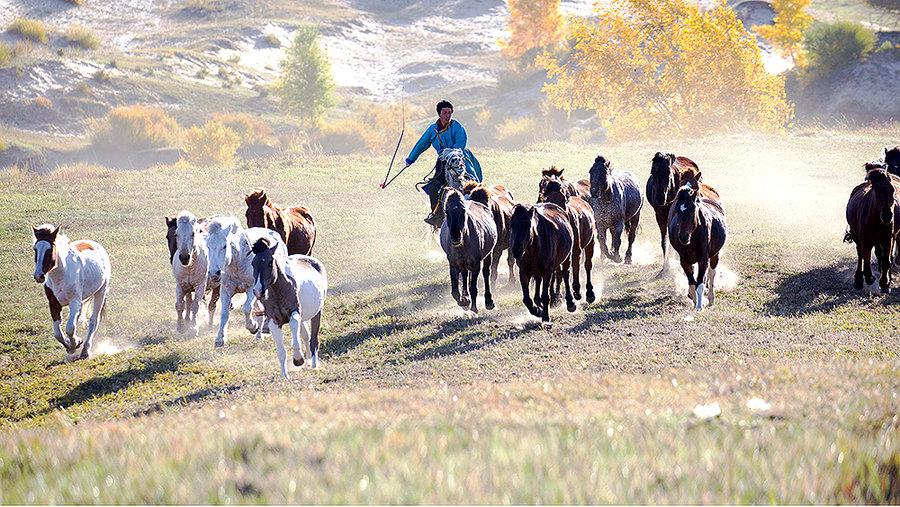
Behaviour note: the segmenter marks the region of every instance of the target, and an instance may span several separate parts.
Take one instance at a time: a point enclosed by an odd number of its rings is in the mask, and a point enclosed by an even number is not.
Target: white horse
[[[252,264],[255,283],[253,290],[255,296],[262,303],[270,332],[275,343],[280,367],[283,377],[288,379],[282,326],[289,322],[291,330],[293,364],[300,367],[309,356],[312,368],[318,368],[318,337],[324,303],[327,293],[327,276],[323,264],[313,257],[302,255],[287,256],[281,253],[279,245],[260,240],[253,245],[254,258]],[[303,339],[301,348],[300,334]]]
[[[255,228],[243,229],[235,217],[217,217],[209,222],[207,246],[209,250],[209,262],[208,273],[210,282],[220,282],[221,312],[219,327],[215,342],[216,347],[224,346],[227,339],[228,319],[232,297],[238,293],[247,293],[243,309],[246,329],[260,338],[262,329],[262,321],[254,318],[251,314],[254,300],[251,290],[254,284],[253,272],[251,263],[253,258],[252,245],[260,238],[269,238],[277,247],[279,252],[287,256],[287,249],[277,232],[264,228]]]
[[[196,337],[199,333],[197,318],[200,302],[204,296],[207,285],[209,261],[206,234],[203,233],[196,217],[188,211],[181,211],[175,222],[176,228],[175,232],[176,252],[172,259],[172,271],[176,284],[176,299],[175,306],[178,317],[177,330],[180,334],[185,331],[185,320]]]
[[[54,337],[66,348],[70,358],[76,358],[77,350],[81,347],[80,359],[90,358],[92,343],[101,319],[111,276],[111,264],[106,250],[98,243],[88,240],[71,241],[63,234],[59,234],[60,228],[45,224],[37,227],[32,226],[35,257],[34,280],[44,285],[45,294],[48,300],[53,326]],[[93,311],[90,318],[87,334],[83,342],[78,340],[76,334],[77,322],[81,315],[82,307],[90,298],[93,302]],[[69,314],[64,336],[61,327],[61,311],[63,306],[69,306]]]

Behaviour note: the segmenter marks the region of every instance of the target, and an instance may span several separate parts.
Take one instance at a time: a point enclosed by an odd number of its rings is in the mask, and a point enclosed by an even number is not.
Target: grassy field
[[[230,168],[165,167],[139,172],[117,172],[77,166],[43,177],[12,173],[0,176],[0,282],[6,294],[0,307],[0,503],[341,503],[345,502],[514,503],[824,503],[900,501],[900,357],[900,296],[851,289],[852,247],[842,243],[845,200],[862,175],[861,165],[898,141],[897,128],[860,133],[813,131],[778,137],[739,135],[700,140],[604,146],[604,154],[645,181],[653,153],[660,149],[691,156],[724,197],[730,229],[716,307],[693,313],[680,276],[659,278],[658,232],[649,207],[644,210],[633,266],[600,264],[593,277],[603,296],[572,314],[553,308],[554,326],[542,329],[524,310],[517,287],[501,287],[497,309],[474,317],[453,306],[443,254],[422,223],[425,199],[412,191],[412,173],[384,191],[376,188],[388,160],[382,157],[287,157]],[[315,254],[327,265],[331,286],[322,332],[324,368],[292,370],[289,382],[280,379],[270,338],[256,342],[233,317],[230,343],[214,351],[212,330],[192,339],[175,333],[174,290],[167,258],[163,217],[187,208],[200,215],[229,211],[243,220],[243,193],[262,186],[281,204],[303,204],[313,210],[320,230]],[[52,336],[46,302],[33,279],[29,223],[61,223],[71,239],[92,238],[108,246],[114,266],[108,320],[101,326],[97,358],[68,364]],[[515,152],[479,152],[489,182],[506,183],[521,201],[534,202],[540,167],[554,163],[583,178],[599,147],[552,144]],[[692,415],[695,405],[715,402],[722,416],[704,421]],[[757,396],[771,404],[770,410],[752,411],[746,402]]]

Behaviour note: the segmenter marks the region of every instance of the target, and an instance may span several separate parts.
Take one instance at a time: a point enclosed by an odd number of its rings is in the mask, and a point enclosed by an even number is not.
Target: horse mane
[[[476,202],[489,206],[489,201],[491,196],[489,189],[482,184],[478,184],[470,191],[469,196],[470,200]]]
[[[183,210],[178,214],[177,219],[176,219],[178,223],[188,223],[192,220],[190,219],[195,219],[195,216],[191,213],[189,211]]]
[[[248,206],[255,205],[261,207],[268,205],[270,207],[274,209],[276,208],[275,204],[270,200],[265,190],[256,190],[245,196],[245,202]]]
[[[476,181],[472,180],[468,180],[463,186],[462,191],[464,195],[468,195],[476,188],[482,185],[482,184]]]
[[[549,177],[562,177],[564,169],[557,168],[555,165],[551,165],[548,169],[541,169],[542,176]]]
[[[561,190],[557,190],[548,193],[545,197],[545,202],[554,204],[561,207],[561,208],[566,209],[567,207],[568,200],[565,194],[562,193]]]

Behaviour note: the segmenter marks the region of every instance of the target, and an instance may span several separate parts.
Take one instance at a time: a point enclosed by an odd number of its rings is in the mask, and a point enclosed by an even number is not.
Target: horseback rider
[[[470,150],[466,149],[467,137],[465,129],[458,121],[452,119],[453,105],[448,101],[442,100],[436,104],[436,111],[439,117],[436,122],[428,127],[414,146],[405,161],[405,169],[412,165],[429,146],[433,147],[440,156],[445,149],[456,148],[463,151],[466,171],[468,178],[482,182],[482,173],[480,164]],[[439,158],[434,171],[434,177],[426,181],[421,189],[430,197],[431,213],[425,218],[425,222],[434,227],[439,227],[443,220],[443,214],[440,208],[440,198],[447,181]]]

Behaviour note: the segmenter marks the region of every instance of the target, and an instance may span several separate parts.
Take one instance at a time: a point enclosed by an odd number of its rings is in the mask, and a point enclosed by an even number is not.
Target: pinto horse
[[[531,314],[541,318],[543,322],[549,322],[550,288],[553,277],[559,273],[565,283],[567,310],[572,313],[576,309],[569,281],[568,263],[571,259],[574,236],[566,211],[553,203],[540,203],[533,206],[520,204],[515,206],[512,217],[510,233],[510,247],[519,269],[520,283],[523,295],[523,302]],[[531,279],[535,280],[535,297],[533,301],[529,293]]]
[[[279,244],[270,244],[265,238],[260,238],[253,245],[252,271],[254,280],[253,294],[262,304],[271,335],[275,343],[281,372],[284,378],[288,378],[282,328],[283,324],[290,324],[293,364],[300,367],[304,362],[304,356],[309,356],[312,369],[318,367],[319,331],[328,285],[326,271],[322,263],[313,257],[302,255],[285,256],[279,253]]]
[[[689,184],[685,184],[677,193],[670,215],[668,226],[669,238],[674,250],[679,254],[680,262],[689,283],[688,297],[693,301],[696,310],[701,310],[703,306],[704,279],[708,270],[709,284],[709,305],[714,304],[715,298],[714,284],[720,252],[726,240],[727,230],[724,211],[719,201],[706,198],[697,190]],[[693,264],[698,264],[697,275],[693,274]]]
[[[278,233],[286,245],[289,254],[298,254],[307,255],[311,254],[316,238],[316,226],[313,218],[307,209],[301,206],[281,208],[274,204],[268,197],[264,189],[250,193],[244,197],[247,205],[246,218],[248,228],[261,227],[267,228]]]
[[[881,274],[879,284],[882,292],[886,293],[890,291],[891,275],[891,255],[896,237],[900,229],[900,180],[890,175],[883,164],[866,164],[867,173],[864,182],[853,189],[846,207],[846,216],[849,228],[845,241],[855,243],[858,257],[856,271],[854,277],[854,287],[858,290],[863,289],[863,280],[870,285],[874,283],[875,279],[871,269],[871,257],[873,246]]]
[[[668,269],[668,259],[667,236],[670,211],[679,188],[689,182],[694,189],[699,189],[702,196],[707,199],[720,200],[719,194],[716,190],[702,182],[701,173],[696,163],[688,158],[657,152],[652,161],[651,172],[646,185],[646,193],[648,201],[654,209],[657,223],[660,231],[663,256],[661,273]]]
[[[444,206],[445,218],[440,230],[440,243],[446,254],[450,268],[451,294],[459,305],[464,308],[468,306],[471,311],[477,313],[477,284],[479,271],[483,274],[485,290],[485,306],[489,311],[494,308],[491,288],[492,272],[492,254],[497,243],[497,230],[491,210],[481,202],[465,200],[461,192],[449,187],[445,191]],[[461,275],[463,290],[461,295],[459,289],[459,279]]]
[[[103,316],[111,275],[110,259],[106,251],[99,243],[88,240],[70,241],[64,234],[60,234],[60,228],[46,224],[32,227],[35,265],[33,274],[35,282],[43,284],[51,315],[54,336],[58,342],[64,346],[70,357],[75,357],[80,346],[81,351],[77,358],[84,359],[90,357],[93,340]],[[92,299],[93,307],[85,340],[77,340],[76,329],[83,304]],[[63,305],[70,308],[64,336],[61,326],[61,313]]]
[[[539,196],[545,195],[545,187],[549,181],[555,180],[560,182],[565,196],[577,196],[581,198],[586,202],[590,202],[590,184],[589,180],[583,179],[573,183],[563,178],[563,173],[564,169],[560,169],[555,166],[551,166],[550,168],[542,170],[542,178],[539,183]]]
[[[643,197],[635,176],[628,171],[614,170],[609,161],[602,156],[597,156],[590,170],[590,182],[591,204],[593,209],[600,249],[604,256],[617,263],[623,260],[619,253],[623,230],[628,232],[628,243],[624,260],[624,264],[631,264],[633,246],[639,225],[640,213],[643,203]],[[611,251],[607,249],[606,242],[607,230],[612,240]]]
[[[542,189],[542,193],[539,197],[539,202],[548,202],[558,205],[566,211],[573,231],[572,265],[572,286],[574,300],[581,300],[580,268],[583,259],[586,276],[586,300],[589,304],[595,301],[591,275],[595,241],[596,228],[591,205],[578,196],[569,196],[564,193],[561,182],[555,179],[548,182]]]
[[[511,193],[506,190],[504,186],[498,185],[491,187],[470,180],[463,186],[463,193],[469,200],[483,204],[491,210],[497,230],[497,242],[493,252],[491,266],[492,284],[496,285],[498,275],[497,270],[503,251],[507,251],[508,276],[511,283],[515,276],[515,260],[509,251],[509,233],[510,223],[515,202]]]

